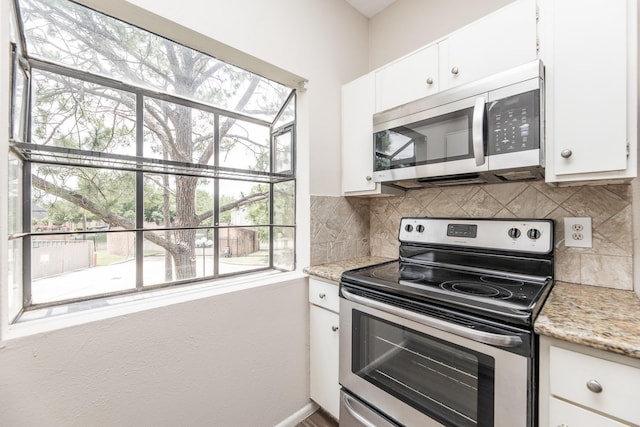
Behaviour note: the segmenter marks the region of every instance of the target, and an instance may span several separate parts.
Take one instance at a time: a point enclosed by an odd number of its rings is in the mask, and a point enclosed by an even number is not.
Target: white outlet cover
[[[591,217],[564,217],[564,239],[565,247],[575,247],[592,248],[592,232]],[[578,224],[582,225],[582,230],[579,234],[583,237],[580,239],[574,238],[574,233],[576,233],[573,229],[573,225]]]

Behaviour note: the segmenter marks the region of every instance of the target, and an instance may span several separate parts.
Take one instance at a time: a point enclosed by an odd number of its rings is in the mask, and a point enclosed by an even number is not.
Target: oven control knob
[[[418,233],[422,233],[423,232],[425,228],[424,225],[419,224],[419,225],[416,226],[416,230]]]
[[[411,224],[407,224],[406,226],[405,224],[405,231],[408,232],[412,232],[413,230],[413,226]]]
[[[521,233],[521,231],[517,228],[514,227],[509,229],[508,232],[509,237],[514,238],[514,239],[520,237]]]
[[[537,240],[539,237],[540,239],[541,234],[540,230],[533,228],[528,230],[527,235],[530,239],[535,240]]]

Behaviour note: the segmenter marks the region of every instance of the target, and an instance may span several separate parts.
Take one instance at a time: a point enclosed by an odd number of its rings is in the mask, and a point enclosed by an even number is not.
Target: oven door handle
[[[356,295],[342,288],[342,294],[346,299],[363,305],[371,308],[378,309],[387,313],[411,320],[424,325],[446,332],[475,341],[501,347],[516,347],[522,344],[522,338],[516,335],[504,335],[470,329],[466,327],[417,313]]]
[[[365,427],[378,427],[374,423],[370,421],[363,415],[356,411],[353,405],[359,403],[346,394],[342,395],[344,406],[351,416],[359,422]]]

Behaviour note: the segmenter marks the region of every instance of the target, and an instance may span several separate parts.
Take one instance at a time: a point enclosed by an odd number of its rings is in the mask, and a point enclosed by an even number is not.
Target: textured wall
[[[312,197],[311,212],[311,265],[333,262],[366,255],[390,257],[398,257],[398,231],[400,220],[403,216],[514,218],[550,218],[556,220],[556,278],[562,281],[624,289],[633,289],[632,266],[633,247],[631,185],[553,187],[541,182],[531,183],[509,183],[489,185],[474,185],[413,190],[406,192],[404,196],[366,199],[338,197]],[[593,248],[565,248],[563,217],[587,216],[592,218]]]

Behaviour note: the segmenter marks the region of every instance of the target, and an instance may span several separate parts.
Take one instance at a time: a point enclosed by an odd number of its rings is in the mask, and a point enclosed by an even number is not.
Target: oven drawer
[[[626,425],[596,413],[555,398],[551,397],[549,404],[549,426],[582,427],[586,426],[593,427],[625,427]]]
[[[338,284],[324,281],[313,278],[309,278],[309,302],[337,313],[339,312],[339,305]]]
[[[625,384],[640,384],[640,369],[614,362],[556,347],[550,346],[550,391],[552,395],[618,418],[636,424],[640,424],[640,408],[636,395]]]
[[[394,423],[374,410],[352,395],[342,390],[340,396],[340,427],[399,427]]]

